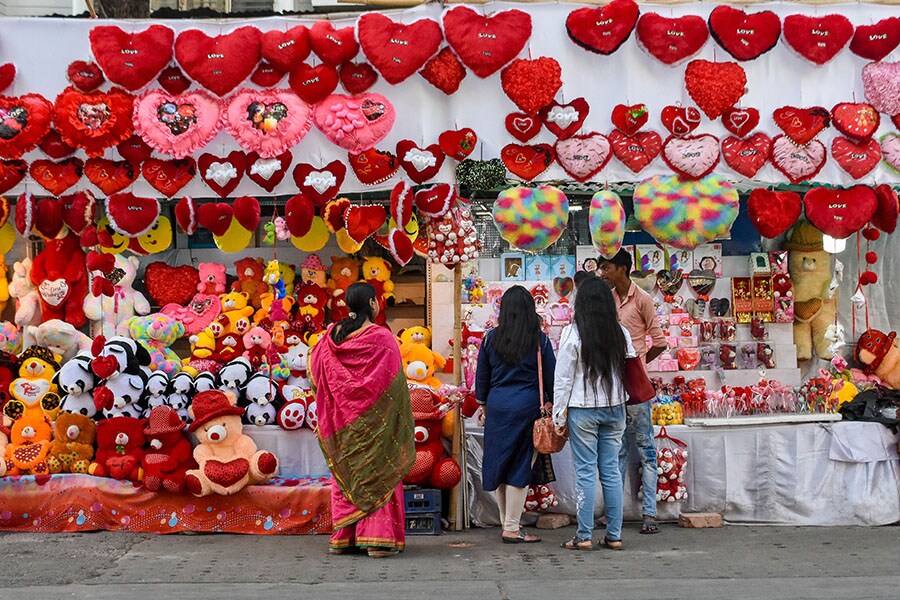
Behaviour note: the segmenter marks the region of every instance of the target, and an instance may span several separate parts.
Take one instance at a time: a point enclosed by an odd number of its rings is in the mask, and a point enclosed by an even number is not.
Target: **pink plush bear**
[[[243,342],[245,349],[244,356],[248,358],[254,370],[258,369],[263,363],[276,364],[280,363],[280,358],[275,352],[273,357],[272,355],[274,351],[271,334],[261,327],[254,325],[243,337]]]
[[[197,288],[198,293],[217,295],[225,293],[226,275],[226,269],[224,265],[213,263],[200,263],[198,266],[200,281]]]

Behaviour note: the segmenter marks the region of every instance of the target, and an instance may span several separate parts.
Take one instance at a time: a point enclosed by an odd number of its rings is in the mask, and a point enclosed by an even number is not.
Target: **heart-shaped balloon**
[[[611,258],[620,250],[624,237],[625,213],[621,199],[615,192],[604,190],[593,195],[589,212],[589,227],[594,248],[605,258]]]
[[[716,280],[716,275],[714,270],[710,269],[693,269],[688,276],[688,284],[700,298],[706,298],[715,286]]]
[[[679,269],[674,270],[662,270],[656,273],[656,282],[660,290],[667,296],[673,296],[677,294],[681,287],[683,282],[683,272]]]
[[[630,275],[631,281],[640,288],[649,294],[653,291],[656,286],[657,282],[656,274],[652,271],[633,271]]]
[[[559,239],[567,225],[569,204],[566,195],[560,190],[551,186],[541,186],[536,188],[514,187],[501,192],[493,206],[493,215],[494,223],[500,234],[513,248],[533,252],[544,250]]]
[[[739,204],[739,194],[729,182],[714,175],[695,181],[684,181],[676,176],[656,176],[642,182],[635,188],[633,198],[636,216],[642,227],[660,243],[670,245],[680,249],[692,249],[728,233],[738,214]]]
[[[574,287],[574,280],[570,277],[556,277],[553,281],[554,289],[560,298],[565,298],[570,294]]]

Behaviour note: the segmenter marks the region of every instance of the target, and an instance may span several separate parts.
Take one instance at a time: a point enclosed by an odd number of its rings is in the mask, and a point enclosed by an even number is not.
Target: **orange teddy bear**
[[[11,432],[11,440],[6,449],[6,475],[41,474],[48,474],[47,458],[51,443],[52,431],[50,424],[41,417],[22,417],[14,422]]]

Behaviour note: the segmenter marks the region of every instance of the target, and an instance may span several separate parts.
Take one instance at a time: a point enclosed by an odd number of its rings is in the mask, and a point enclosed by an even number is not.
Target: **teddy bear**
[[[235,333],[242,336],[248,331],[251,325],[253,316],[255,312],[253,306],[249,305],[249,295],[245,292],[231,292],[221,296],[221,310],[219,315],[216,320],[225,327],[225,333]]]
[[[130,318],[122,324],[122,334],[136,341],[147,350],[150,357],[149,368],[153,371],[160,370],[169,375],[173,374],[181,370],[181,360],[175,352],[169,347],[185,334],[183,324],[170,316],[162,313],[156,313],[151,315]]]
[[[289,385],[296,386],[302,389],[311,389],[307,371],[309,348],[306,344],[301,341],[290,348],[283,356],[285,362],[290,372],[290,376],[284,381],[284,385]]]
[[[97,378],[103,381],[94,391],[95,406],[102,411],[104,418],[121,416],[138,417],[143,413],[141,402],[149,373],[150,355],[142,345],[132,339],[120,336],[116,336],[107,340],[101,336],[95,339],[92,351],[94,358],[91,362],[91,368]]]
[[[14,421],[10,434],[10,441],[6,447],[5,456],[6,475],[47,474],[48,470],[47,457],[51,446],[52,430],[50,424],[41,416],[24,416]]]
[[[410,383],[409,389],[415,427],[415,436],[416,458],[412,468],[403,480],[403,484],[420,485],[428,485],[440,489],[449,489],[458,484],[461,478],[461,470],[457,462],[451,457],[444,458],[445,451],[441,437],[441,423],[443,416],[440,407],[443,402],[438,394],[428,387]]]
[[[186,473],[190,470],[197,468],[197,464],[192,455],[192,446],[186,434],[186,424],[175,410],[167,406],[159,406],[152,409],[147,420],[147,426],[143,432],[148,442],[148,447],[142,460],[143,484],[146,489],[155,492],[162,490],[177,494],[183,492]]]
[[[222,329],[218,330],[214,327],[212,329],[216,336],[215,343],[214,357],[220,364],[224,364],[236,358],[243,356],[244,351],[243,340],[242,336],[235,332],[226,332]]]
[[[385,310],[387,306],[393,304],[394,296],[393,292],[394,285],[390,278],[391,274],[391,268],[389,263],[385,259],[378,257],[364,257],[364,261],[362,267],[362,280],[372,285],[376,291],[376,296],[379,306],[379,311],[375,319],[375,323],[379,325],[386,325],[386,317]]]
[[[404,329],[399,332],[399,339],[401,347],[404,345],[413,343],[424,344],[426,347],[431,348],[432,338],[432,332],[431,327],[414,326],[409,328]]]
[[[143,473],[141,465],[145,454],[143,449],[146,439],[143,432],[145,424],[145,420],[132,417],[118,416],[103,421],[98,424],[96,433],[97,443],[96,455],[88,470],[89,474],[100,477],[109,477],[120,480],[141,481]]]
[[[276,365],[281,362],[281,358],[275,350],[270,333],[260,326],[254,326],[248,331],[244,335],[242,339],[244,348],[243,356],[249,360],[251,365],[254,370],[259,370],[262,365]]]
[[[309,254],[299,268],[300,282],[306,284],[315,284],[326,289],[328,271],[317,254]]]
[[[45,247],[34,259],[30,273],[31,282],[37,287],[41,302],[41,322],[57,319],[63,320],[78,328],[82,327],[87,321],[83,308],[88,289],[86,255],[80,245],[78,236],[70,233],[64,237],[47,240]]]
[[[193,421],[189,430],[195,433],[199,443],[194,449],[193,454],[199,468],[187,472],[185,482],[187,490],[195,496],[201,497],[212,494],[229,495],[236,493],[248,485],[264,482],[273,476],[278,468],[278,460],[274,454],[258,449],[253,439],[243,433],[241,419],[244,409],[236,406],[235,395],[216,390],[212,390],[195,395],[190,410]]]
[[[217,295],[224,294],[226,290],[225,286],[226,282],[226,269],[224,265],[213,263],[200,263],[198,266],[200,282],[198,283],[197,290],[199,294],[212,295]]]
[[[325,311],[328,300],[328,294],[327,289],[315,284],[305,283],[296,287],[297,299],[297,319],[303,321],[310,321],[315,324],[317,331],[323,329],[325,321]]]
[[[264,265],[262,259],[249,257],[245,257],[235,262],[235,266],[237,274],[238,280],[232,283],[231,292],[243,292],[247,294],[249,300],[249,304],[255,309],[261,308],[260,295],[267,289],[263,281]]]
[[[261,373],[254,373],[244,387],[244,395],[247,403],[244,416],[244,423],[260,426],[275,424],[277,415],[278,387],[269,377]]]
[[[52,382],[56,373],[60,368],[59,358],[46,348],[39,346],[31,346],[19,358],[18,377],[10,382],[8,389],[11,398],[4,407],[4,414],[13,419],[24,417],[45,418],[52,421],[60,410],[61,401],[57,393],[59,388]]]
[[[216,343],[216,339],[212,332],[211,328],[208,327],[190,337],[190,356],[183,361],[182,369],[194,376],[201,372],[210,372],[214,374],[221,368],[221,364],[215,355]]]
[[[79,354],[64,364],[54,377],[53,382],[57,385],[62,396],[61,411],[78,414],[91,418],[95,418],[97,411],[93,397],[93,393],[97,380],[91,368],[92,355],[89,351]]]
[[[90,351],[92,344],[92,339],[70,324],[59,320],[50,320],[35,326],[27,327],[23,336],[23,344],[25,348],[36,345],[45,347],[56,355],[60,356],[63,362],[68,361],[76,355],[85,351]]]
[[[274,294],[268,292],[261,295],[261,308],[255,314],[253,318],[254,323],[259,324],[266,322],[272,323],[289,320],[296,304],[296,299],[291,296],[286,296],[279,301],[277,305]]]
[[[885,385],[893,389],[900,389],[900,350],[896,336],[896,332],[885,333],[874,329],[869,329],[860,336],[856,348],[855,357],[858,362],[864,366],[863,372],[867,375],[877,375]]]
[[[347,257],[332,257],[331,262],[330,278],[326,281],[330,292],[331,321],[336,322],[347,318],[349,310],[346,305],[345,297],[347,288],[359,279],[360,262]]]
[[[404,370],[408,381],[428,386],[436,390],[441,387],[441,383],[434,375],[436,369],[443,369],[446,364],[446,359],[423,344],[408,344],[401,347],[401,357]]]
[[[788,252],[788,268],[793,286],[794,314],[794,342],[797,348],[797,360],[802,361],[809,360],[814,354],[820,358],[830,360],[833,354],[825,337],[827,327],[834,322],[837,308],[838,295],[836,289],[830,289],[833,276],[833,256],[823,249],[823,234],[807,221],[801,221],[790,233],[784,247]]]
[[[296,269],[295,265],[283,262],[278,262],[278,268],[281,279],[284,283],[286,296],[293,296],[294,294],[295,281],[296,277],[295,269]]]
[[[117,254],[114,259],[114,267],[111,274],[106,276],[113,285],[113,296],[94,295],[94,290],[90,290],[84,300],[83,307],[86,317],[92,322],[91,331],[93,335],[103,335],[110,337],[116,335],[119,326],[136,315],[148,315],[151,310],[150,303],[143,294],[132,288],[140,265],[138,257],[127,257],[123,254]],[[104,276],[95,270],[93,277]]]
[[[54,439],[50,446],[47,461],[48,469],[51,474],[66,473],[74,473],[87,474],[92,459],[94,455],[94,444],[96,433],[96,423],[89,417],[79,414],[61,412],[54,423]]]
[[[16,299],[16,309],[14,321],[18,327],[23,328],[33,325],[38,325],[41,321],[41,304],[40,295],[36,286],[31,280],[32,260],[28,257],[21,261],[14,263],[13,268],[12,280],[9,284],[9,294]]]

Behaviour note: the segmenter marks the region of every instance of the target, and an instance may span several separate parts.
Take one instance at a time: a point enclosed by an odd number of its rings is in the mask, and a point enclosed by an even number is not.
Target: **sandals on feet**
[[[594,550],[594,547],[590,539],[580,539],[577,537],[573,537],[573,538],[561,544],[562,549],[588,551]]]
[[[610,540],[605,537],[599,541],[599,546],[602,547],[613,550],[623,550],[623,545],[621,540]]]
[[[368,547],[367,552],[368,556],[372,558],[384,558],[396,555],[399,551],[395,549],[390,548]]]
[[[509,537],[501,535],[502,542],[508,544],[531,543],[536,543],[541,542],[541,538],[537,536],[531,535],[527,535],[523,532],[520,531],[517,536],[513,537]]]
[[[642,523],[639,533],[647,535],[652,534],[656,534],[660,532],[658,525],[654,519],[645,519]]]

